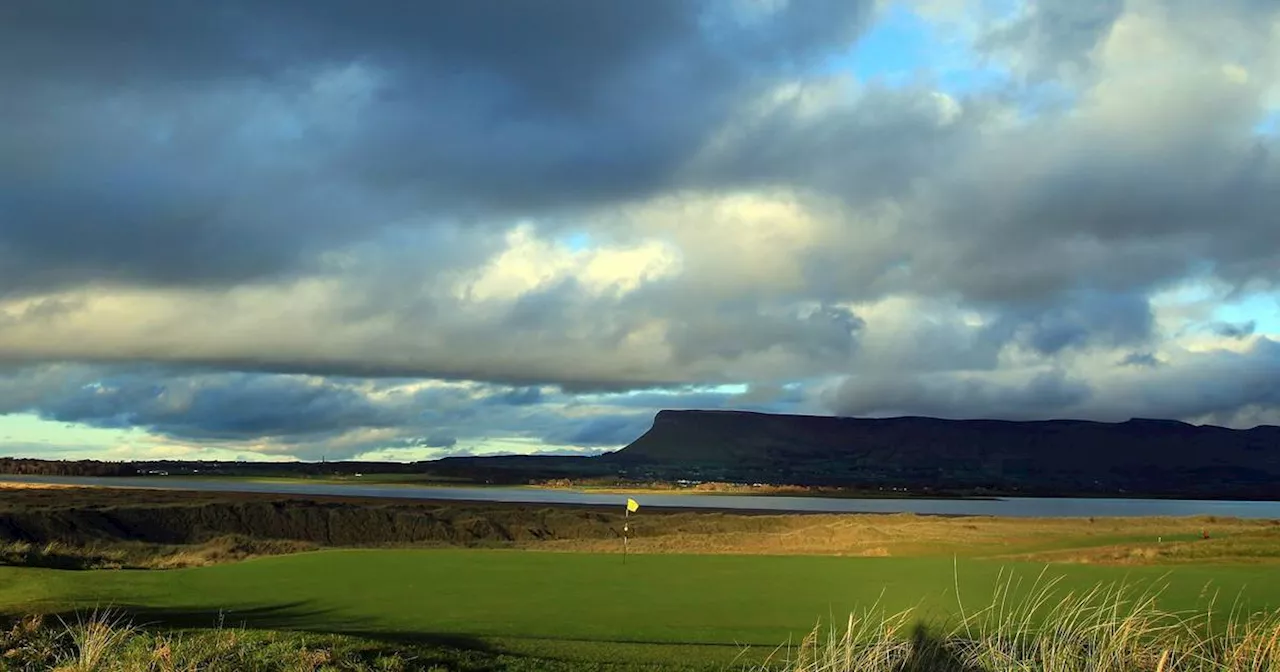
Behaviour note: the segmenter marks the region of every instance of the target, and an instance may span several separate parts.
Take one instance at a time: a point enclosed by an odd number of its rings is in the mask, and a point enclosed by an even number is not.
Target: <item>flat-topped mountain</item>
[[[234,462],[69,462],[0,458],[0,473],[96,476],[161,475],[231,476],[347,476],[390,473],[440,478],[452,483],[521,484],[551,480],[657,481],[716,481],[852,488],[861,492],[895,489],[917,494],[959,495],[1113,496],[1280,500],[1280,427],[1266,426],[1240,430],[1163,420],[1137,419],[1116,423],[1069,420],[1030,421],[952,420],[923,417],[867,419],[728,411],[663,411],[658,412],[651,428],[624,449],[594,457],[538,455],[458,457],[411,463],[349,462],[238,463]]]
[[[647,465],[704,476],[835,485],[894,485],[948,488],[986,488],[1007,492],[1134,492],[1191,496],[1233,492],[1240,496],[1280,498],[1280,427],[1264,426],[1241,430],[1164,420],[1137,419],[1116,423],[1070,420],[1029,421],[955,420],[920,417],[873,419],[786,415],[731,411],[663,411],[658,413],[651,429],[631,444],[603,459],[623,465]]]

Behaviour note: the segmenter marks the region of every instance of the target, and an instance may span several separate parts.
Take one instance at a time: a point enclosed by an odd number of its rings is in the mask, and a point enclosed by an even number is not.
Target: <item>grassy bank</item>
[[[317,546],[308,542],[271,539],[260,539],[239,535],[227,535],[196,544],[154,544],[124,540],[98,541],[85,543],[10,541],[0,542],[0,566],[16,566],[71,570],[116,569],[168,569],[203,566],[244,560],[256,557],[287,554],[316,550]]]
[[[517,504],[408,501],[349,497],[303,497],[282,495],[78,488],[0,490],[0,562],[66,568],[69,556],[84,555],[83,567],[138,567],[181,566],[171,561],[185,555],[191,565],[315,547],[447,546],[491,547],[608,553],[621,551],[622,507],[553,506]],[[646,509],[630,520],[632,548],[640,553],[706,553],[896,557],[936,556],[1132,565],[1180,562],[1270,562],[1280,560],[1280,525],[1275,522],[1212,518],[1074,519],[954,518],[905,514],[769,514]],[[1201,539],[1202,529],[1211,533],[1211,539]]]

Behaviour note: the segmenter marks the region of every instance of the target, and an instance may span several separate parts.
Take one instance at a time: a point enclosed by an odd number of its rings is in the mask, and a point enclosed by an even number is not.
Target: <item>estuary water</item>
[[[895,498],[873,499],[700,494],[606,493],[569,490],[510,487],[455,487],[240,481],[229,479],[152,476],[148,477],[73,477],[0,475],[0,482],[203,491],[488,502],[622,506],[628,496],[634,497],[643,507],[794,512],[851,513],[898,513],[1030,517],[1115,517],[1208,515],[1257,519],[1280,519],[1280,502],[1097,498],[1048,498],[938,499]]]

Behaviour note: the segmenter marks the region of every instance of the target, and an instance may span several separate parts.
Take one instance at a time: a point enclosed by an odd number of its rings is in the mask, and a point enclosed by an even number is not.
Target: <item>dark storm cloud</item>
[[[80,0],[17,0],[0,10],[7,52],[23,61],[6,60],[12,74],[31,73],[111,86],[118,81],[184,83],[209,79],[266,77],[323,62],[348,63],[365,57],[397,67],[417,67],[418,61],[439,62],[497,76],[505,82],[529,88],[528,94],[571,101],[587,95],[636,59],[696,37],[698,6],[678,0],[655,0],[642,7],[629,3],[603,3],[586,0],[556,0],[538,5],[487,0],[464,3],[430,1],[418,3],[321,1],[308,3],[227,1],[214,4],[191,1],[142,0],[118,6]]]
[[[943,123],[947,114],[929,90],[915,85],[902,88],[873,84],[860,93],[856,105],[837,105],[820,115],[806,114],[805,109],[823,96],[823,83],[808,83],[756,115],[744,115],[733,124],[734,140],[701,164],[698,178],[716,186],[729,185],[771,186],[781,184],[798,184],[828,192],[850,203],[865,204],[900,197],[911,190],[913,181],[932,171],[936,163],[952,159],[985,111],[978,106],[967,112],[968,124]],[[841,96],[838,90],[826,95]]]
[[[437,435],[431,435],[424,437],[419,437],[403,440],[402,445],[409,447],[444,448],[454,448],[457,444],[457,439],[451,436]]]
[[[1151,337],[1155,320],[1147,300],[1144,296],[1087,292],[1060,298],[1056,303],[1029,317],[1022,316],[1015,312],[1006,313],[1005,320],[1012,320],[1029,346],[1042,354],[1051,355],[1070,347],[1096,344],[1117,347],[1140,344]]]
[[[1051,78],[1059,74],[1062,67],[1089,68],[1088,54],[1109,31],[1124,9],[1125,0],[1041,0],[1027,5],[1031,10],[1011,24],[989,32],[978,44],[982,48],[996,50],[1006,49],[1015,52],[1024,61],[1027,74],[1034,79]]]
[[[649,60],[669,58],[673,49],[686,48],[695,54],[723,50],[723,56],[758,63],[793,58],[801,62],[815,51],[852,40],[870,9],[870,3],[826,0],[784,7],[761,23],[742,20],[727,3],[680,0],[654,0],[642,4],[588,0],[555,0],[539,3],[511,3],[504,0],[476,0],[465,3],[430,0],[418,2],[322,0],[308,3],[227,1],[212,5],[192,0],[143,0],[116,7],[85,0],[16,0],[0,11],[8,51],[30,66],[11,70],[112,84],[124,73],[138,79],[186,82],[193,79],[276,75],[320,62],[348,63],[364,58],[406,71],[429,63],[492,76],[530,100],[564,108],[591,102],[612,80]]]
[[[1000,347],[1009,342],[1020,342],[1047,356],[1078,347],[1142,347],[1153,337],[1154,317],[1147,297],[1156,290],[1211,263],[1230,282],[1278,280],[1277,229],[1268,223],[1280,185],[1275,166],[1250,168],[1258,181],[1234,181],[1252,186],[1226,189],[1197,182],[1200,171],[1186,165],[1203,161],[1190,155],[1138,161],[1129,175],[1107,184],[1095,177],[1082,177],[1091,171],[1105,175],[1117,154],[1082,152],[1035,183],[1012,188],[1022,156],[1011,153],[986,167],[982,159],[966,169],[973,177],[941,179],[946,186],[926,209],[931,214],[891,246],[889,258],[904,255],[911,274],[897,281],[890,269],[854,286],[924,292],[928,296],[959,296],[994,319],[984,339]],[[834,258],[843,253],[838,247],[824,253]],[[1239,157],[1222,156],[1228,165]],[[1137,163],[1148,165],[1139,176]],[[816,268],[839,268],[828,263]]]
[[[1254,277],[1276,278],[1278,266],[1270,266],[1278,236],[1267,212],[1280,205],[1280,174],[1269,151],[1260,145],[1244,148],[1211,144],[1209,125],[1186,129],[1192,141],[1108,152],[1099,147],[1065,148],[1047,135],[1027,137],[1026,142],[1045,142],[1048,146],[1030,155],[1012,147],[993,150],[971,168],[968,177],[946,177],[931,220],[944,246],[924,245],[914,253],[920,284],[931,292],[958,291],[975,301],[1014,304],[1032,301],[1072,301],[1072,293],[1115,294],[1115,302],[1136,301],[1127,295],[1146,293],[1175,279],[1186,277],[1211,260],[1224,278],[1238,283]],[[1018,185],[1017,166],[1043,170],[1042,162],[1060,151],[1050,170],[1039,179]],[[1082,138],[1086,143],[1107,142],[1106,137]],[[936,229],[943,222],[968,224]],[[1016,174],[1002,177],[1001,168]]]
[[[160,434],[188,439],[253,439],[284,436],[330,434],[361,427],[389,427],[407,421],[407,414],[394,408],[379,407],[354,390],[329,383],[315,383],[294,378],[245,374],[217,374],[207,377],[169,378],[135,374],[109,375],[45,400],[35,410],[46,419],[112,428],[141,427]]]
[[[675,328],[668,338],[677,361],[694,362],[714,357],[725,360],[737,360],[745,355],[758,354],[776,348],[794,352],[806,361],[836,365],[847,363],[855,351],[859,333],[866,323],[849,309],[835,306],[825,306],[811,312],[769,310],[769,306],[753,301],[724,302],[711,312],[689,317]]]
[[[903,373],[936,372],[958,370],[990,370],[998,368],[1000,354],[1005,347],[1016,340],[1021,323],[1016,319],[998,319],[989,324],[973,327],[951,320],[935,318],[912,325],[909,331],[901,329],[895,330],[894,337],[878,344],[875,349],[865,353],[858,361],[859,367],[874,371],[888,370]]]
[[[1175,362],[1160,362],[1150,354],[1129,355],[1120,367],[1094,374],[1089,380],[1058,370],[1043,371],[1029,376],[994,372],[982,375],[938,374],[892,377],[852,376],[824,392],[822,402],[830,412],[843,415],[891,415],[916,414],[952,418],[1044,419],[1073,417],[1116,422],[1134,417],[1170,418],[1240,427],[1280,423],[1280,342],[1262,337],[1243,352],[1220,350],[1198,353],[1182,353]]]
[[[131,371],[122,367],[72,367],[30,367],[0,372],[0,413],[33,413],[47,420],[114,429],[138,428],[180,442],[270,442],[264,450],[308,458],[344,459],[379,449],[422,449],[428,455],[467,454],[493,437],[592,447],[625,444],[643,432],[658,408],[614,404],[615,398],[598,399],[599,413],[580,418],[565,408],[582,408],[584,404],[558,393],[530,393],[538,388],[515,389],[473,385],[436,385],[413,390],[411,381],[368,381],[338,378],[325,379],[271,374],[216,373],[155,367]],[[510,403],[492,403],[505,397]]]
[[[540,403],[543,399],[543,392],[540,387],[529,386],[515,388],[483,398],[486,404],[524,406]]]
[[[624,445],[633,441],[649,429],[652,423],[652,415],[610,416],[593,418],[574,425],[566,425],[543,437],[545,443],[587,447]]]
[[[489,351],[478,348],[462,362],[408,362],[394,355],[317,356],[307,353],[294,355],[284,354],[268,357],[164,357],[182,369],[219,370],[243,372],[260,375],[311,375],[324,377],[399,380],[407,377],[455,382],[480,381],[500,386],[531,387],[550,384],[570,393],[612,393],[647,388],[676,388],[689,386],[688,377],[666,370],[646,371],[627,366],[621,367],[604,363],[576,361],[565,351],[572,344],[556,344],[555,358],[531,363],[515,356],[491,357]],[[154,359],[140,354],[127,356],[79,357],[77,361],[91,365],[123,367],[145,366]],[[49,357],[26,357],[8,361],[15,366],[48,364]]]
[[[1162,367],[1160,375],[1140,385],[1116,389],[1108,403],[1130,411],[1132,415],[1145,417],[1204,418],[1211,422],[1239,425],[1250,419],[1263,419],[1270,424],[1280,424],[1280,341],[1262,337],[1256,339],[1249,348],[1241,352],[1221,351],[1202,356],[1194,365],[1179,367]]]
[[[1214,333],[1225,338],[1238,339],[1242,339],[1253,335],[1257,328],[1257,320],[1250,320],[1248,321],[1239,323],[1223,322],[1217,322],[1209,326]]]
[[[446,436],[428,436],[424,441],[423,445],[433,448],[452,448],[456,446],[457,442],[457,438]]]
[[[952,374],[890,377],[872,377],[852,376],[826,394],[824,401],[829,410],[839,415],[866,416],[918,415],[947,418],[1041,419],[1063,413],[1069,415],[1094,394],[1088,383],[1057,369],[1036,374],[1026,380],[1005,382]]]
[[[19,0],[0,7],[0,83],[9,102],[0,111],[0,284],[8,294],[95,280],[170,285],[225,285],[305,270],[320,252],[356,242],[381,227],[413,217],[428,223],[504,213],[522,216],[649,194],[670,184],[673,172],[757,85],[757,76],[786,73],[856,36],[869,12],[870,0],[793,4],[757,23],[739,21],[728,3],[663,0],[642,3],[559,0],[544,3],[474,2],[207,2],[146,0],[119,5],[73,0]]]
[[[1119,363],[1120,366],[1127,366],[1152,368],[1162,365],[1158,357],[1151,353],[1136,352],[1126,355]]]

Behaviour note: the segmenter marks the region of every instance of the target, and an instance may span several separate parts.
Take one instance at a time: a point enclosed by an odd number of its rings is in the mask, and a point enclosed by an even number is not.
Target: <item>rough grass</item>
[[[0,542],[0,565],[82,570],[103,569],[168,569],[204,566],[265,556],[286,554],[315,550],[317,545],[306,542],[289,540],[255,539],[241,535],[225,535],[199,544],[177,545],[152,544],[125,541],[101,542],[80,545],[54,541],[39,543],[16,541]]]
[[[1198,562],[1280,560],[1280,525],[1275,521],[1251,521],[1208,517],[1057,519],[925,516],[910,514],[871,514],[743,515],[707,513],[674,516],[664,519],[642,518],[632,521],[631,550],[642,553],[709,553],[891,557],[953,556],[1041,561],[1087,561],[1099,564],[1158,564],[1176,559]],[[620,550],[614,538],[549,539],[522,547],[555,550],[614,552]],[[1162,553],[1130,552],[1153,547]],[[1211,532],[1211,540],[1201,540],[1201,531]]]
[[[1239,562],[1280,562],[1280,526],[1255,530],[1243,530],[1224,536],[1216,536],[1207,540],[1174,538],[1155,541],[1148,540],[1089,548],[1081,548],[1039,552],[1023,555],[1024,559],[1051,562],[1064,562],[1121,565],[1176,564],[1228,561]]]
[[[801,555],[830,555],[860,557],[906,557],[953,556],[1046,562],[1136,566],[1184,563],[1280,563],[1280,525],[1233,520],[1209,522],[1206,518],[1073,520],[972,518],[946,518],[911,515],[741,515],[717,513],[680,513],[640,518],[631,522],[630,551],[638,553]],[[246,534],[224,534],[198,543],[169,544],[107,539],[77,543],[69,541],[0,541],[0,565],[74,569],[162,569],[198,566],[319,549],[326,544],[307,540],[252,537]],[[532,509],[499,517],[479,512],[458,512],[441,531],[440,538],[412,542],[392,541],[363,544],[372,547],[503,547],[529,550],[620,553],[620,524],[605,515],[574,511],[545,512]],[[1201,528],[1212,529],[1212,539],[1200,539]]]

